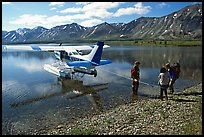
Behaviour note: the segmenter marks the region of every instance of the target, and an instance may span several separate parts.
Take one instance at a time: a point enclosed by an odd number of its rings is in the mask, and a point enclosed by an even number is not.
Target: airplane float
[[[79,73],[93,75],[94,75],[95,78],[97,75],[96,67],[101,65],[105,65],[113,62],[110,60],[101,60],[103,48],[107,48],[111,46],[105,45],[104,46],[104,42],[102,42],[98,41],[96,45],[88,46],[62,46],[61,42],[59,46],[5,46],[5,49],[25,50],[26,50],[54,52],[55,57],[58,61],[51,64],[44,64],[43,68],[47,71],[58,76],[63,77],[67,77],[72,78],[72,77],[75,73]],[[91,52],[85,55],[80,54],[85,50],[91,50]]]

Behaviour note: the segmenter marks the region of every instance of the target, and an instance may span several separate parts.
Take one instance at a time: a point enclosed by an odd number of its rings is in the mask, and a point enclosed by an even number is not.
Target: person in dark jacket
[[[132,82],[132,93],[137,95],[138,93],[139,84],[140,76],[140,67],[139,69],[140,62],[138,61],[136,61],[132,69],[131,70],[131,78],[133,79]]]
[[[174,63],[174,65],[170,66],[170,63],[167,63],[165,66],[166,70],[168,71],[170,76],[169,87],[170,93],[173,94],[174,93],[174,89],[173,85],[174,85],[176,80],[179,78],[180,68],[180,64],[178,63]]]

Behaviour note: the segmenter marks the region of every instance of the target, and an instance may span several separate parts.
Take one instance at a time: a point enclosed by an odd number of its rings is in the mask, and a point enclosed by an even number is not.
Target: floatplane
[[[86,46],[62,46],[62,42],[59,46],[7,46],[3,47],[6,49],[25,50],[26,50],[54,52],[54,55],[56,58],[58,60],[51,64],[44,64],[43,68],[47,71],[60,77],[65,77],[72,78],[72,76],[76,73],[87,74],[92,75],[95,77],[97,76],[97,72],[96,67],[99,66],[109,64],[113,62],[110,60],[103,60],[101,59],[103,50],[105,48],[111,47],[107,45],[104,45],[104,42],[97,41],[96,45]],[[87,50],[91,51],[87,54],[83,55],[82,52]]]

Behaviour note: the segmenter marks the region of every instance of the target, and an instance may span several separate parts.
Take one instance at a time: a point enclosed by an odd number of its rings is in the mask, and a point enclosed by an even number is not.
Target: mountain
[[[128,26],[133,25],[134,27],[130,30],[128,34],[132,35],[132,38],[140,38],[161,39],[193,39],[202,38],[202,5],[200,4],[195,4],[197,5],[192,5],[182,9],[169,15],[158,18],[154,17],[149,18],[145,18],[143,17],[131,22],[126,25]]]
[[[115,25],[112,25],[106,22],[103,23],[98,25],[97,25],[88,29],[84,34],[82,38],[99,38],[106,39],[111,37],[115,37],[113,36],[118,33],[118,30],[117,30]]]
[[[25,28],[7,32],[8,31],[2,31],[2,43],[11,42],[40,42],[44,41],[71,40],[96,39],[118,39],[116,40],[123,39],[169,39],[167,40],[176,39],[202,39],[202,4],[194,4],[196,5],[191,5],[165,16],[159,17],[141,17],[132,21],[128,23],[112,23],[110,24],[106,22],[97,25],[92,27],[84,27],[75,23],[57,26],[50,29],[48,29],[39,26],[32,29]]]
[[[73,23],[71,24],[63,25],[54,27],[46,31],[37,37],[37,40],[40,41],[46,40],[47,41],[57,40],[72,39],[76,39],[81,38],[82,34],[84,34],[87,29],[87,27],[83,27],[83,26],[76,24],[78,23]]]
[[[2,33],[2,43],[9,42],[27,42],[36,40],[38,36],[42,34],[44,32],[48,30],[49,29],[47,29],[43,27],[37,26],[39,27],[36,27],[32,29],[24,28],[22,29],[20,28],[16,30],[10,31],[6,33],[5,32],[4,30]]]

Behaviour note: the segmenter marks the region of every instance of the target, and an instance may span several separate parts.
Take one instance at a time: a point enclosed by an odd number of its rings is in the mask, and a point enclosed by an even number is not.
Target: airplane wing
[[[77,50],[91,50],[97,45],[90,45],[92,46],[86,45],[82,46],[72,46],[72,49]],[[111,46],[105,45],[104,44],[103,48],[107,48]]]
[[[42,51],[67,51],[80,50],[78,51],[87,50],[91,50],[97,45],[87,46],[89,45],[81,46],[12,46],[8,45],[10,46],[5,46],[4,49],[10,49],[21,50]],[[107,48],[111,46],[106,45],[105,44],[103,48]]]
[[[8,49],[23,50],[30,50],[33,51],[31,50],[36,51],[56,51],[56,50],[60,51],[64,51],[65,49],[61,46],[12,46],[8,45],[10,46],[6,46],[3,48],[7,50]]]

